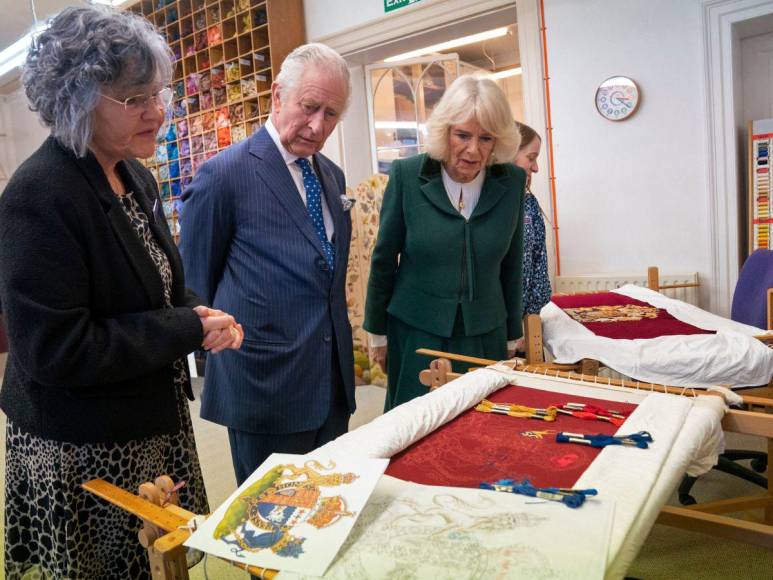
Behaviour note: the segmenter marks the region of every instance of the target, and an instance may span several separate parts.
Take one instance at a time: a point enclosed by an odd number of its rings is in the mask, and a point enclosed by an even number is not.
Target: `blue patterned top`
[[[544,222],[539,204],[535,196],[527,191],[524,202],[524,244],[523,267],[523,297],[524,315],[539,313],[543,306],[550,300],[552,293],[547,266],[546,231]]]

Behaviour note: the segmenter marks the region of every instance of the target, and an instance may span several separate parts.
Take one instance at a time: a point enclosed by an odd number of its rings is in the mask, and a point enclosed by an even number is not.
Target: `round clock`
[[[599,86],[596,92],[595,101],[598,112],[604,117],[613,121],[619,121],[627,118],[635,112],[639,103],[640,94],[638,87],[634,81],[628,77],[616,76],[603,81]]]

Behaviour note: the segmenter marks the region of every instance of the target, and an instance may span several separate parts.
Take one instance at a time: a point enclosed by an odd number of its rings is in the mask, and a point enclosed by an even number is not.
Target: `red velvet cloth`
[[[559,414],[555,422],[516,418],[498,414],[478,412],[472,408],[393,457],[385,473],[403,480],[424,484],[463,487],[478,487],[481,482],[491,482],[501,479],[529,480],[535,486],[571,487],[601,450],[581,445],[555,442],[555,433],[540,438],[523,437],[522,432],[548,430],[590,434],[614,434],[619,428],[607,422],[586,420]],[[551,405],[572,402],[589,403],[609,409],[632,411],[636,405],[587,398],[509,385],[495,393],[488,400],[545,408]]]
[[[594,322],[579,322],[596,335],[614,339],[646,339],[672,335],[715,334],[715,331],[705,330],[686,323],[677,319],[663,309],[657,309],[657,318],[644,318],[634,321]],[[648,303],[613,292],[601,293],[583,294],[560,296],[553,296],[551,301],[563,310],[574,308],[608,306],[641,306],[654,308]]]

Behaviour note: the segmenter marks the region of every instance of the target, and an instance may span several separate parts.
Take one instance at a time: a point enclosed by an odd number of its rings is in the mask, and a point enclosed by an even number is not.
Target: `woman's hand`
[[[219,310],[209,308],[202,305],[194,308],[194,311],[199,315],[202,325],[204,336],[202,343],[202,348],[209,351],[213,354],[218,353],[227,348],[236,349],[240,348],[244,335],[242,326],[235,321],[233,317]]]
[[[205,336],[205,340],[202,346],[212,354],[216,354],[226,349],[231,349],[238,350],[241,346],[244,334],[241,324],[236,323],[226,329],[214,331]]]
[[[508,341],[507,356],[508,359],[512,359],[519,353],[524,352],[525,346],[525,339],[522,337],[514,341]]]
[[[370,357],[374,363],[378,363],[382,370],[386,371],[387,346],[379,346],[377,347],[370,347]]]

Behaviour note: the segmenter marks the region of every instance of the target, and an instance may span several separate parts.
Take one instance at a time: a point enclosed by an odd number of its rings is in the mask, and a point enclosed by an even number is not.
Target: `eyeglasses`
[[[119,100],[102,93],[100,95],[109,100],[115,103],[122,105],[127,113],[134,114],[139,114],[145,111],[150,107],[151,103],[159,104],[166,110],[171,104],[173,95],[170,87],[164,87],[154,94],[142,94],[129,97],[124,100]]]

